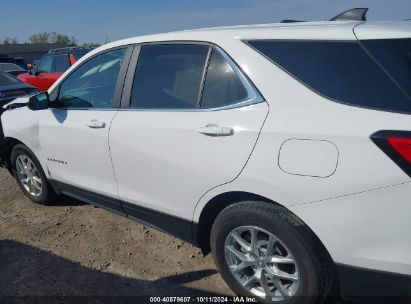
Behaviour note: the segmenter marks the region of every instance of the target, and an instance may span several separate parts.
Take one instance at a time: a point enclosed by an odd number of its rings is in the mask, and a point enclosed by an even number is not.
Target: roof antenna
[[[346,11],[330,19],[330,21],[345,21],[349,20],[354,21],[366,21],[366,14],[368,10],[368,8],[355,8]]]

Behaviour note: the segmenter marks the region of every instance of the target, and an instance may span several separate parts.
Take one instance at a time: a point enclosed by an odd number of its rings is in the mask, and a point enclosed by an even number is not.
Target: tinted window
[[[17,84],[21,82],[9,74],[5,72],[0,71],[0,84]]]
[[[65,72],[70,66],[69,58],[67,54],[63,55],[58,55],[54,56],[55,64],[55,72]]]
[[[387,39],[383,40],[363,40],[361,43],[387,71],[390,75],[398,84],[402,88],[409,98],[411,98],[411,39]]]
[[[220,52],[213,50],[207,72],[201,105],[202,108],[212,108],[230,105],[237,103],[247,98],[247,92],[239,78]]]
[[[411,103],[392,80],[388,76],[362,48],[358,42],[312,41],[250,41],[249,44],[315,91],[331,99],[345,103],[371,108],[411,113]]]
[[[37,70],[39,74],[44,73],[50,73],[52,72],[52,68],[53,58],[50,56],[45,56],[40,62],[38,66]]]
[[[202,78],[209,47],[204,45],[190,45],[179,44],[175,45],[153,45],[143,46],[140,52],[133,87],[130,107],[134,108],[157,109],[191,109],[197,107]]]
[[[0,71],[24,71],[24,69],[17,65],[12,63],[0,63]]]
[[[87,61],[79,67],[64,80],[60,88],[59,97],[59,101],[66,107],[104,108],[108,108],[112,107],[112,103],[114,96],[117,80],[126,50],[127,49],[117,49],[97,56]]]
[[[90,51],[92,49],[74,49],[73,52],[74,57],[78,60],[79,59]]]

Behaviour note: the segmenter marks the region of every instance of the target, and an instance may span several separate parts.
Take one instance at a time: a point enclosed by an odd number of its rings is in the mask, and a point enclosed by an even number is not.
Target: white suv
[[[297,22],[186,31],[133,38],[107,44],[87,54],[66,72],[48,91],[30,98],[18,98],[1,116],[3,130],[2,159],[14,174],[23,192],[36,203],[52,203],[56,194],[66,194],[159,229],[199,246],[206,253],[211,250],[222,277],[237,294],[260,297],[262,302],[307,303],[321,302],[333,288],[345,297],[389,295],[411,296],[411,120],[411,21],[371,22],[346,20],[322,22]]]

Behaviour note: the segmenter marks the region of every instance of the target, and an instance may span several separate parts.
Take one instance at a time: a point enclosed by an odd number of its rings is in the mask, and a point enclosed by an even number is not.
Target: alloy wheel
[[[273,234],[263,229],[253,226],[242,226],[232,230],[226,238],[224,250],[225,252],[225,259],[232,274],[242,287],[256,296],[275,301],[280,301],[288,299],[296,294],[300,286],[300,276],[297,263],[290,250],[286,247],[282,241]]]
[[[41,195],[42,189],[42,181],[38,170],[36,166],[32,160],[27,156],[22,154],[17,156],[16,161],[16,169],[19,180],[27,192],[31,195],[37,197]]]

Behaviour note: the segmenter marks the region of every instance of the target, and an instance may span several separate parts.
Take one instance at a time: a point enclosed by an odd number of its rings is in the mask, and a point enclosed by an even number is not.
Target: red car
[[[17,76],[18,79],[37,88],[40,92],[46,91],[66,70],[85,54],[91,50],[90,48],[73,47],[64,48],[51,50],[44,56],[36,66],[27,73],[21,74]]]

